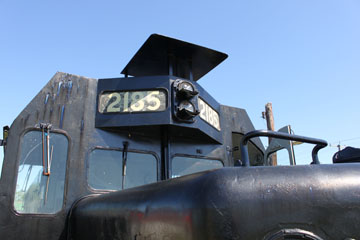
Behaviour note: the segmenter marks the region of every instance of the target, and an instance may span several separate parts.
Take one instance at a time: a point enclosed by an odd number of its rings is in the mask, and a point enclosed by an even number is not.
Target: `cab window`
[[[46,214],[50,214],[58,212],[63,206],[65,179],[66,166],[68,147],[68,140],[65,135],[51,132],[48,138],[48,146],[44,141],[43,132],[39,131],[30,131],[25,134],[22,140],[20,157],[14,201],[14,208],[19,213]],[[50,153],[49,159],[44,156],[44,152]],[[49,160],[49,169],[46,163],[43,162]],[[49,145],[49,151],[46,150]]]
[[[157,181],[157,160],[155,156],[149,153],[127,152],[126,171],[124,178],[123,177],[123,154],[122,150],[94,149],[90,154],[89,158],[88,175],[88,184],[92,189],[101,190],[120,190],[152,183]],[[125,180],[123,185],[123,179]]]
[[[175,156],[172,160],[172,178],[190,174],[203,171],[220,168],[223,167],[223,163],[221,161],[212,159],[197,158],[193,157]]]
[[[263,152],[254,144],[250,141],[248,143],[248,152],[251,166],[259,166],[264,165],[264,159],[263,161],[264,156]],[[241,153],[240,144],[241,140],[244,135],[240,133],[237,133],[233,132],[232,134],[232,138],[233,148],[232,155],[234,162],[241,160]]]

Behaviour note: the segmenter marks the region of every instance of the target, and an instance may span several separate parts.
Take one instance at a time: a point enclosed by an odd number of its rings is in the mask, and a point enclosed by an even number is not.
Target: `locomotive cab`
[[[126,77],[107,79],[94,79],[58,72],[21,113],[16,119],[9,130],[9,135],[6,139],[6,147],[1,185],[1,213],[1,222],[5,230],[0,234],[8,234],[35,231],[34,238],[40,235],[50,239],[57,239],[65,234],[65,221],[69,210],[76,200],[87,195],[107,193],[140,186],[197,172],[229,166],[233,166],[239,137],[254,128],[245,110],[221,105],[206,92],[197,82],[200,78],[224,60],[228,55],[216,51],[185,42],[154,34],[145,43],[132,59],[122,72]],[[259,164],[264,148],[257,138],[252,145],[251,156],[255,164]],[[49,232],[44,229],[50,228],[51,223],[53,231]],[[39,224],[45,228],[38,228]]]
[[[294,236],[298,239],[322,239],[330,236],[336,238],[357,236],[358,206],[359,183],[358,166],[321,166],[317,164],[306,166],[280,167],[265,167],[264,155],[265,150],[259,138],[269,133],[256,132],[245,110],[220,104],[198,83],[199,79],[227,58],[226,54],[182,41],[154,34],[144,44],[122,71],[124,78],[96,79],[58,72],[20,114],[6,132],[3,143],[6,147],[0,185],[0,239],[240,239],[281,239],[285,236]],[[338,232],[331,225],[339,226],[343,218],[349,219],[349,223]],[[317,144],[313,139],[294,136],[295,140],[303,140]],[[327,213],[333,216],[329,225],[324,217]],[[288,135],[274,134],[288,140]],[[315,153],[313,162],[317,163]]]

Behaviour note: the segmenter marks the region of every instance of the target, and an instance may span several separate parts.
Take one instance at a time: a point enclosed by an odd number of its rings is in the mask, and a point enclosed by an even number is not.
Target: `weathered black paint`
[[[279,239],[283,236],[307,235],[308,239],[333,239],[360,238],[358,227],[360,220],[359,180],[360,165],[356,163],[347,164],[280,167],[262,167],[236,168],[230,153],[233,149],[232,133],[244,133],[255,130],[245,110],[221,105],[214,100],[198,83],[194,82],[201,95],[220,115],[221,133],[197,117],[194,124],[178,122],[172,118],[170,109],[161,113],[137,114],[133,116],[112,118],[97,112],[98,92],[112,89],[127,90],[157,87],[157,83],[169,91],[172,82],[179,77],[168,75],[156,77],[140,76],[132,78],[105,79],[99,80],[58,72],[20,114],[10,127],[0,184],[0,239],[32,239],[43,240],[72,239],[76,240],[103,239]],[[22,139],[27,131],[39,129],[40,123],[52,123],[52,131],[65,134],[69,140],[63,208],[55,214],[21,214],[16,212],[13,205]],[[97,148],[122,150],[125,140],[130,151],[151,153],[157,160],[159,182],[123,191],[101,191],[92,189],[88,184],[87,175],[89,152]],[[226,168],[171,179],[171,159],[176,156],[189,156],[221,160]],[[264,150],[260,140],[256,138],[251,141],[260,149]],[[193,57],[197,51],[193,49],[189,52]],[[203,68],[197,76],[207,73]]]
[[[233,162],[228,156],[226,146],[232,146],[231,137],[231,131],[243,133],[254,129],[245,111],[240,109],[219,105],[219,113],[221,117],[222,127],[230,131],[221,131],[220,140],[223,144],[219,144],[208,137],[198,139],[193,137],[194,132],[190,128],[186,128],[179,132],[176,126],[168,126],[166,130],[168,134],[168,150],[164,154],[168,155],[167,162],[161,161],[162,152],[161,135],[160,127],[153,126],[149,127],[145,126],[103,129],[95,127],[95,122],[98,80],[58,72],[19,115],[10,127],[0,187],[0,239],[66,239],[66,218],[72,205],[77,199],[92,194],[105,192],[91,189],[87,182],[87,160],[90,152],[96,148],[122,149],[123,141],[129,141],[129,150],[134,151],[142,150],[153,154],[158,158],[158,180],[167,179],[171,174],[171,159],[175,156],[193,156],[217,159],[221,160],[225,166],[232,166]],[[19,214],[15,212],[13,204],[16,180],[19,161],[20,145],[22,137],[27,131],[37,129],[43,123],[52,123],[52,131],[67,134],[69,141],[65,190],[64,205],[61,211],[52,215],[28,214]],[[258,142],[259,149],[263,146]],[[232,115],[226,114],[232,111]],[[205,123],[209,128],[213,128]]]
[[[70,219],[71,235],[74,239],[212,239],[264,239],[264,236],[270,236],[282,229],[291,229],[298,228],[315,234],[323,239],[344,239],[348,237],[359,238],[358,220],[360,212],[359,196],[360,192],[360,165],[356,164],[347,165],[323,165],[239,168],[225,168],[196,174],[136,188],[85,199],[78,202],[74,208]]]

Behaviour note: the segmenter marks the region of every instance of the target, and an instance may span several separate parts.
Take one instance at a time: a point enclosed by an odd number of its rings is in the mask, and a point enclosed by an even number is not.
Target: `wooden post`
[[[267,125],[267,129],[273,131],[275,131],[274,122],[274,120],[272,108],[272,103],[267,103],[265,106],[265,114]],[[276,153],[275,153],[271,155],[271,164],[272,166],[276,166],[277,164],[277,157]],[[270,143],[272,138],[269,137],[268,140],[270,146]]]

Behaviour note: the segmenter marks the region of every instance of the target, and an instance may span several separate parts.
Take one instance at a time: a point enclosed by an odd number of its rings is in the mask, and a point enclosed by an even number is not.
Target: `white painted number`
[[[150,104],[146,107],[151,111],[155,111],[160,108],[161,104],[160,100],[156,96],[160,95],[159,94],[159,91],[153,91],[149,93],[146,98],[148,103]]]
[[[123,112],[128,112],[129,110],[128,106],[129,104],[129,92],[125,92],[124,97],[124,108]]]
[[[131,91],[129,92],[120,92],[104,93],[100,95],[99,102],[99,112],[104,113],[127,112],[136,112],[159,111],[164,111],[166,108],[166,91]]]
[[[198,105],[200,112],[200,118],[215,128],[220,131],[220,122],[218,113],[209,105],[200,98],[198,98]]]
[[[116,112],[120,111],[120,103],[119,105],[121,98],[120,94],[115,92],[115,93],[110,94],[108,98],[109,98],[109,101],[114,98],[116,99],[111,103],[109,105],[107,109],[107,112]]]
[[[131,103],[130,108],[134,111],[142,111],[144,108],[144,99],[143,101],[144,96],[143,92],[133,92],[131,98]]]

